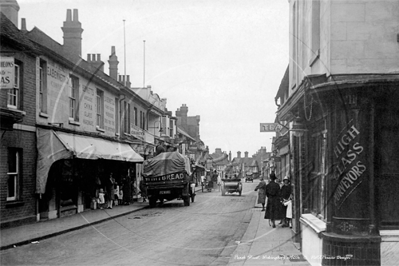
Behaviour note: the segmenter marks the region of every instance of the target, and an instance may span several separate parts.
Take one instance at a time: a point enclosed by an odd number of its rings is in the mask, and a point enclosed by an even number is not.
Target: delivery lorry
[[[194,187],[196,185],[192,181],[189,159],[176,151],[174,152],[163,152],[156,156],[143,162],[143,177],[146,185],[148,198],[150,207],[155,207],[158,200],[162,202],[165,200],[182,199],[184,202],[184,206],[190,206],[190,200],[194,202],[195,194]]]

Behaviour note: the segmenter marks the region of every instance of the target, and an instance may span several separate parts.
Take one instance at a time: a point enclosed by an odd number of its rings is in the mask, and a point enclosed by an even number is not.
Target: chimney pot
[[[26,20],[27,19],[23,18],[21,20],[21,31],[27,31],[26,24]]]
[[[73,9],[73,21],[79,21],[78,16],[78,9]]]
[[[91,60],[91,54],[87,54],[87,61],[90,62]]]
[[[66,20],[67,22],[72,21],[72,14],[71,9],[67,9],[67,13]]]
[[[101,54],[97,54],[97,61],[101,61]]]

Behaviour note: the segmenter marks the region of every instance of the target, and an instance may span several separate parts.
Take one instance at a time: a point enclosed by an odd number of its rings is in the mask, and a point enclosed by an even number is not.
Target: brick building
[[[1,164],[1,226],[13,226],[23,223],[56,218],[81,212],[90,209],[100,187],[104,189],[111,172],[119,185],[128,184],[127,200],[131,201],[138,194],[138,184],[141,178],[141,163],[144,158],[153,156],[157,143],[172,143],[177,132],[176,119],[166,108],[166,101],[151,91],[151,87],[141,88],[132,88],[128,77],[118,76],[118,62],[115,47],[111,47],[111,53],[109,57],[109,74],[105,73],[100,54],[87,54],[87,60],[82,59],[82,35],[83,29],[78,17],[78,10],[67,10],[67,15],[62,27],[64,43],[60,44],[36,27],[28,32],[24,19],[20,30],[17,25],[19,7],[16,1],[1,0],[1,30],[1,65],[11,64],[15,65],[15,85],[8,89],[1,89],[1,162],[9,162]]]
[[[0,173],[1,178],[0,207],[1,214],[0,219],[1,227],[36,221],[37,217],[35,188],[36,182],[36,159],[37,155],[36,148],[35,114],[36,106],[36,83],[38,79],[36,68],[37,58],[39,51],[35,45],[22,33],[17,28],[18,13],[19,7],[16,2],[10,1],[8,6],[9,16],[0,13],[0,22],[1,28],[0,32],[1,44],[0,48],[2,69],[5,62],[11,62],[15,72],[12,88],[0,89],[0,107],[1,139],[0,152],[1,156]]]

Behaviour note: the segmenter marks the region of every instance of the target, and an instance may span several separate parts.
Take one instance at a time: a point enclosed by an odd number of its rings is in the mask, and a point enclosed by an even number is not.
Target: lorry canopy
[[[153,176],[151,177],[161,176],[174,173],[182,172],[186,171],[190,176],[190,167],[188,158],[184,157],[184,156],[177,152],[163,152],[155,157],[148,160],[144,161],[143,166],[143,177]]]

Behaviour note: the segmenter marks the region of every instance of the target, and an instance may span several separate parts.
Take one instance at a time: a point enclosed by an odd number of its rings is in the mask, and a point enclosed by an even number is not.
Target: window
[[[70,77],[72,84],[71,90],[70,93],[70,113],[69,115],[71,119],[72,117],[75,122],[79,121],[79,117],[78,113],[79,109],[79,79],[76,77],[71,75]]]
[[[8,174],[7,191],[7,201],[14,201],[19,199],[19,191],[20,181],[19,183],[21,173],[20,172],[21,167],[20,166],[21,161],[22,153],[20,149],[10,148],[8,152],[8,171],[7,176]]]
[[[124,102],[124,125],[123,130],[124,128],[124,133],[129,134],[130,132],[130,104],[126,102]]]
[[[46,61],[42,60],[40,60],[39,73],[39,111],[42,113],[47,113],[47,65]]]
[[[294,2],[293,7],[293,11],[292,30],[293,34],[292,38],[293,48],[293,54],[292,58],[293,62],[292,67],[292,81],[293,85],[296,84],[297,70],[297,46],[298,40],[297,42],[298,37],[297,24],[298,26],[297,15],[297,11],[296,2]]]
[[[312,26],[311,33],[311,39],[312,39],[311,43],[312,47],[311,48],[311,56],[309,64],[311,67],[315,61],[319,56],[320,42],[320,25],[321,27],[320,20],[320,0],[313,0],[312,3],[312,17],[311,28]]]
[[[310,158],[312,165],[309,177],[309,202],[310,210],[313,214],[322,219],[326,218],[326,213],[325,180],[325,158],[326,142],[324,137],[324,133],[319,133],[312,135],[311,139],[311,143]]]
[[[115,133],[118,134],[119,134],[119,120],[118,115],[119,103],[118,98],[115,98]]]
[[[144,112],[140,111],[140,128],[144,129],[143,122],[143,113]]]
[[[97,89],[97,116],[96,124],[98,128],[103,129],[104,127],[104,94],[102,90]]]
[[[134,125],[137,126],[138,126],[138,118],[137,109],[138,108],[134,107]]]
[[[174,121],[172,120],[170,120],[170,137],[174,138],[172,137],[174,137],[173,135],[174,127],[173,129],[174,123]]]
[[[7,105],[12,108],[19,109],[20,107],[20,90],[21,86],[20,85],[21,77],[21,73],[20,69],[21,69],[20,65],[16,62],[15,63],[15,73],[14,88],[8,90],[8,98]]]

